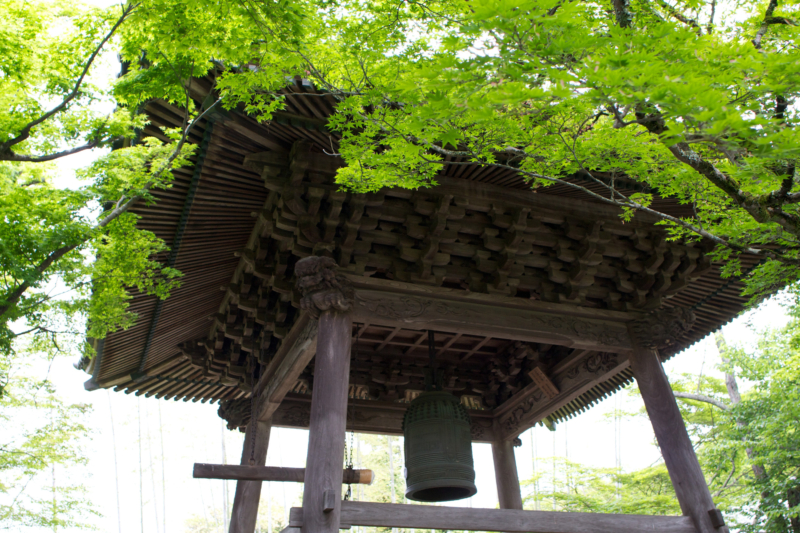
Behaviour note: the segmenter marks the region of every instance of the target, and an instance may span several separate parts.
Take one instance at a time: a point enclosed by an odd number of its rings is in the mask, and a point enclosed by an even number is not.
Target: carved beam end
[[[633,341],[638,347],[662,350],[677,344],[691,329],[696,319],[694,312],[689,309],[676,307],[653,311],[643,318],[630,323],[630,330]]]
[[[354,290],[349,280],[336,271],[337,264],[331,257],[310,256],[299,260],[295,266],[295,273],[297,277],[297,287],[302,295],[300,307],[305,310],[316,320],[322,312],[330,310],[345,312],[352,309],[354,302]]]

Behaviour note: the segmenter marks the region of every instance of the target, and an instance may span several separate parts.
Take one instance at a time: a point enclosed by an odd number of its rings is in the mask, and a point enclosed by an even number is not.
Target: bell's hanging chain
[[[354,469],[353,456],[353,447],[354,433],[351,429],[349,448],[347,444],[347,439],[345,436],[345,465],[346,469],[351,471]],[[361,324],[356,323],[356,332],[355,353],[356,359],[358,359],[359,353],[360,330]],[[350,483],[348,483],[348,487],[343,499],[348,502],[352,496],[352,487]],[[348,479],[352,479],[353,476],[348,476]]]
[[[254,366],[253,375],[253,385],[251,395],[250,434],[251,448],[250,452],[249,465],[254,467],[255,463],[255,445],[257,428],[256,413],[257,385],[257,371]]]
[[[354,433],[352,430],[350,433],[350,443],[348,448],[347,443],[345,438],[346,447],[345,452],[345,463],[346,469],[351,471],[354,469],[353,456],[353,445]],[[343,499],[348,502],[352,496],[352,487],[350,483],[348,483],[348,487]],[[353,476],[348,476],[348,479],[352,479]]]
[[[435,332],[432,330],[428,330],[428,343],[430,367],[430,383],[425,387],[430,391],[439,390],[438,382],[435,343]]]

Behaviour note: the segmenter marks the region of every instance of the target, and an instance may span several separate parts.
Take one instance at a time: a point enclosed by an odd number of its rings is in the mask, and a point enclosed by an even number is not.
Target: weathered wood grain
[[[436,286],[415,284],[392,280],[380,279],[345,273],[343,275],[349,279],[356,290],[362,289],[411,295],[451,301],[460,301],[513,309],[519,309],[551,314],[623,322],[634,320],[641,317],[642,313],[631,311],[627,312],[586,307],[505,296],[498,294],[488,294]]]
[[[303,496],[303,505],[305,516],[304,533],[338,533],[340,520],[341,480],[344,453],[348,395],[348,384],[351,348],[352,317],[347,312],[327,311],[320,315],[309,430],[309,440]],[[336,508],[329,512],[323,512],[324,495],[330,489],[336,496]]]
[[[555,367],[550,378],[560,392],[558,396],[550,399],[535,382],[528,385],[507,401],[495,409],[494,413],[499,429],[501,439],[508,440],[513,438],[592,388],[599,383],[605,382],[629,367],[628,352],[621,352],[617,354],[603,352],[577,351],[576,356]]]
[[[580,348],[615,352],[631,350],[630,338],[624,323],[607,320],[569,316],[558,316],[548,313],[487,305],[483,303],[457,302],[436,298],[360,289],[356,291],[356,299],[353,314],[353,321],[423,330],[427,329],[532,342],[539,342]]]
[[[513,441],[497,441],[492,443],[492,451],[497,489],[499,502],[501,509],[522,509],[522,499],[513,445]]]
[[[259,481],[292,482],[304,483],[306,468],[275,467],[265,466],[229,465],[194,463],[193,478],[200,479],[217,479]],[[374,478],[373,470],[363,469],[343,469],[342,484],[371,484]]]
[[[262,483],[258,481],[247,480],[243,479],[237,482],[229,529],[229,533],[253,533],[256,525]],[[255,424],[251,423],[246,430],[241,459],[241,465],[247,465],[232,468],[263,468],[266,459],[271,429],[270,421],[260,421]],[[249,466],[251,455],[255,466]]]
[[[671,388],[656,349],[637,346],[630,357],[630,364],[634,374],[677,497],[683,513],[691,518],[699,533],[727,533],[727,527],[715,529],[708,514],[715,506]]]
[[[317,347],[317,330],[318,324],[316,320],[310,320],[307,313],[301,313],[276,354],[265,370],[256,388],[258,397],[256,411],[258,419],[263,420],[270,418],[288,392],[292,389],[300,375],[316,353]]]
[[[533,511],[502,509],[463,508],[346,501],[341,504],[342,525],[427,529],[535,533],[697,533],[690,518],[679,516],[618,515],[610,514]],[[304,513],[302,508],[291,508],[289,527],[298,527],[304,524]]]

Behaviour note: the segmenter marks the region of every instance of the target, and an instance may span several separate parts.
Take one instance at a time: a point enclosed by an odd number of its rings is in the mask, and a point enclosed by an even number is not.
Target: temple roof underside
[[[552,424],[576,415],[632,381],[628,360],[631,347],[627,324],[657,310],[679,307],[694,311],[696,322],[660,350],[664,360],[720,327],[745,308],[740,280],[721,278],[720,265],[710,260],[708,242],[672,242],[655,218],[639,215],[624,224],[617,209],[561,184],[534,191],[516,172],[448,161],[437,179],[438,186],[418,190],[390,189],[356,195],[335,185],[335,172],[343,163],[335,154],[339,138],[324,126],[336,102],[300,80],[286,91],[286,108],[264,125],[235,110],[205,119],[190,132],[190,141],[199,145],[191,166],[176,170],[172,188],[154,192],[158,203],[134,208],[141,228],[154,232],[172,248],[158,258],[183,272],[182,284],[165,301],[133,292],[130,309],[139,316],[133,328],[113,333],[99,343],[87,388],[107,388],[166,399],[221,402],[220,413],[232,428],[246,425],[251,415],[251,390],[278,400],[272,415],[274,426],[307,427],[314,376],[314,359],[293,358],[306,323],[294,277],[294,263],[310,255],[329,255],[355,288],[348,429],[399,435],[405,406],[423,387],[428,360],[427,329],[435,330],[435,347],[445,389],[459,396],[472,415],[474,441],[512,438],[536,423]],[[181,125],[182,112],[164,102],[150,102],[147,135],[165,139],[162,129]],[[689,215],[687,207],[656,196],[653,207],[677,216]],[[193,96],[200,102],[211,86],[208,79],[193,80]],[[578,175],[566,179],[590,188],[599,187]],[[743,270],[752,269],[758,259],[743,257]]]

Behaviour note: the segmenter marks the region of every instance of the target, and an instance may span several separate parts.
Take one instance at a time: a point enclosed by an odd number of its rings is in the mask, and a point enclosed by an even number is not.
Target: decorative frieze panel
[[[495,415],[504,438],[514,437],[540,421],[546,416],[579,396],[597,384],[607,380],[628,367],[627,356],[623,354],[596,352],[590,352],[554,374],[550,379],[558,391],[558,395],[550,395],[535,381],[495,410]]]

